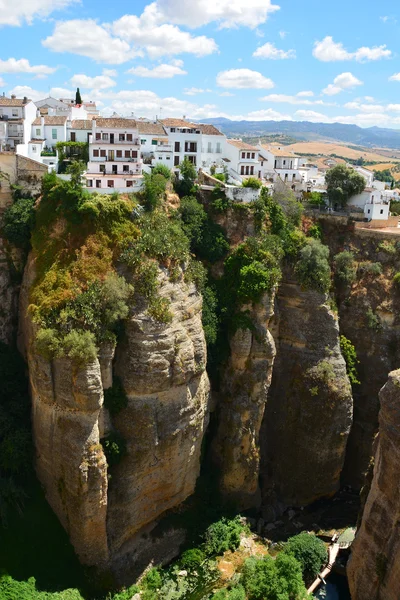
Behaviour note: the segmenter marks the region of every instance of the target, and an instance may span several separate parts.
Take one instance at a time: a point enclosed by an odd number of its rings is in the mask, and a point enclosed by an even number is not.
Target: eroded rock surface
[[[387,382],[380,392],[379,436],[372,483],[363,514],[361,525],[353,544],[351,558],[348,565],[348,574],[352,600],[398,600],[400,596],[400,492],[399,480],[400,460],[400,369],[391,373]]]

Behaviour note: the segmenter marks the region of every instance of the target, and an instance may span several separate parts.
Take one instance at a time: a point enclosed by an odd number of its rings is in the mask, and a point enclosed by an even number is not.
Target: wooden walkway
[[[307,590],[308,594],[314,592],[321,583],[325,583],[325,578],[329,575],[338,555],[340,546],[338,542],[334,542],[328,549],[328,563],[327,565],[312,584]]]

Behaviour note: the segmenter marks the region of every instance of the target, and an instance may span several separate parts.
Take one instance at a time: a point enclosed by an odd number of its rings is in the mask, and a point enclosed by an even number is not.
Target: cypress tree
[[[75,103],[76,105],[80,105],[82,104],[82,100],[79,88],[79,86],[76,91]]]

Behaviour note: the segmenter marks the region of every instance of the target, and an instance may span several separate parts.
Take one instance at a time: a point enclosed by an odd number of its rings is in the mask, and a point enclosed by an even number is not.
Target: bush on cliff
[[[328,556],[327,550],[325,544],[318,538],[314,535],[303,532],[289,539],[285,545],[283,552],[294,557],[300,564],[304,579],[307,583],[311,583],[320,571],[322,566],[327,562]]]
[[[35,220],[35,200],[31,198],[21,198],[16,200],[13,204],[6,209],[3,216],[3,225],[2,232],[4,236],[8,241],[16,246],[25,250],[29,250],[30,244],[31,232],[34,226]]]
[[[295,268],[295,272],[302,286],[310,289],[314,289],[322,293],[326,293],[330,290],[331,272],[328,260],[329,256],[329,249],[319,241],[311,238],[307,240],[306,244],[300,251],[300,256]]]
[[[260,559],[253,557],[246,560],[243,568],[241,581],[246,591],[248,600],[265,600],[266,598],[277,600],[304,600],[308,597],[302,577],[302,571],[301,566],[294,556],[280,553],[275,560],[268,556]]]
[[[223,518],[209,526],[206,532],[205,537],[204,552],[209,556],[213,556],[222,554],[228,550],[236,550],[240,544],[240,537],[245,528],[238,518],[230,520]]]
[[[344,251],[335,255],[334,259],[334,265],[335,279],[339,284],[350,285],[356,280],[357,271],[357,267],[354,258],[354,254],[349,251]]]
[[[352,385],[359,385],[360,383],[358,376],[357,369],[357,365],[360,361],[357,359],[357,355],[356,350],[354,346],[349,339],[342,335],[340,337],[340,343],[341,351],[346,363],[348,377]]]

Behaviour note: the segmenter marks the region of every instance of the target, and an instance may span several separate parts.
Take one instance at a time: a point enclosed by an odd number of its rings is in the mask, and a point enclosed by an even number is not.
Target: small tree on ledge
[[[79,86],[76,91],[75,102],[76,105],[80,105],[82,104],[82,100],[79,88]]]

